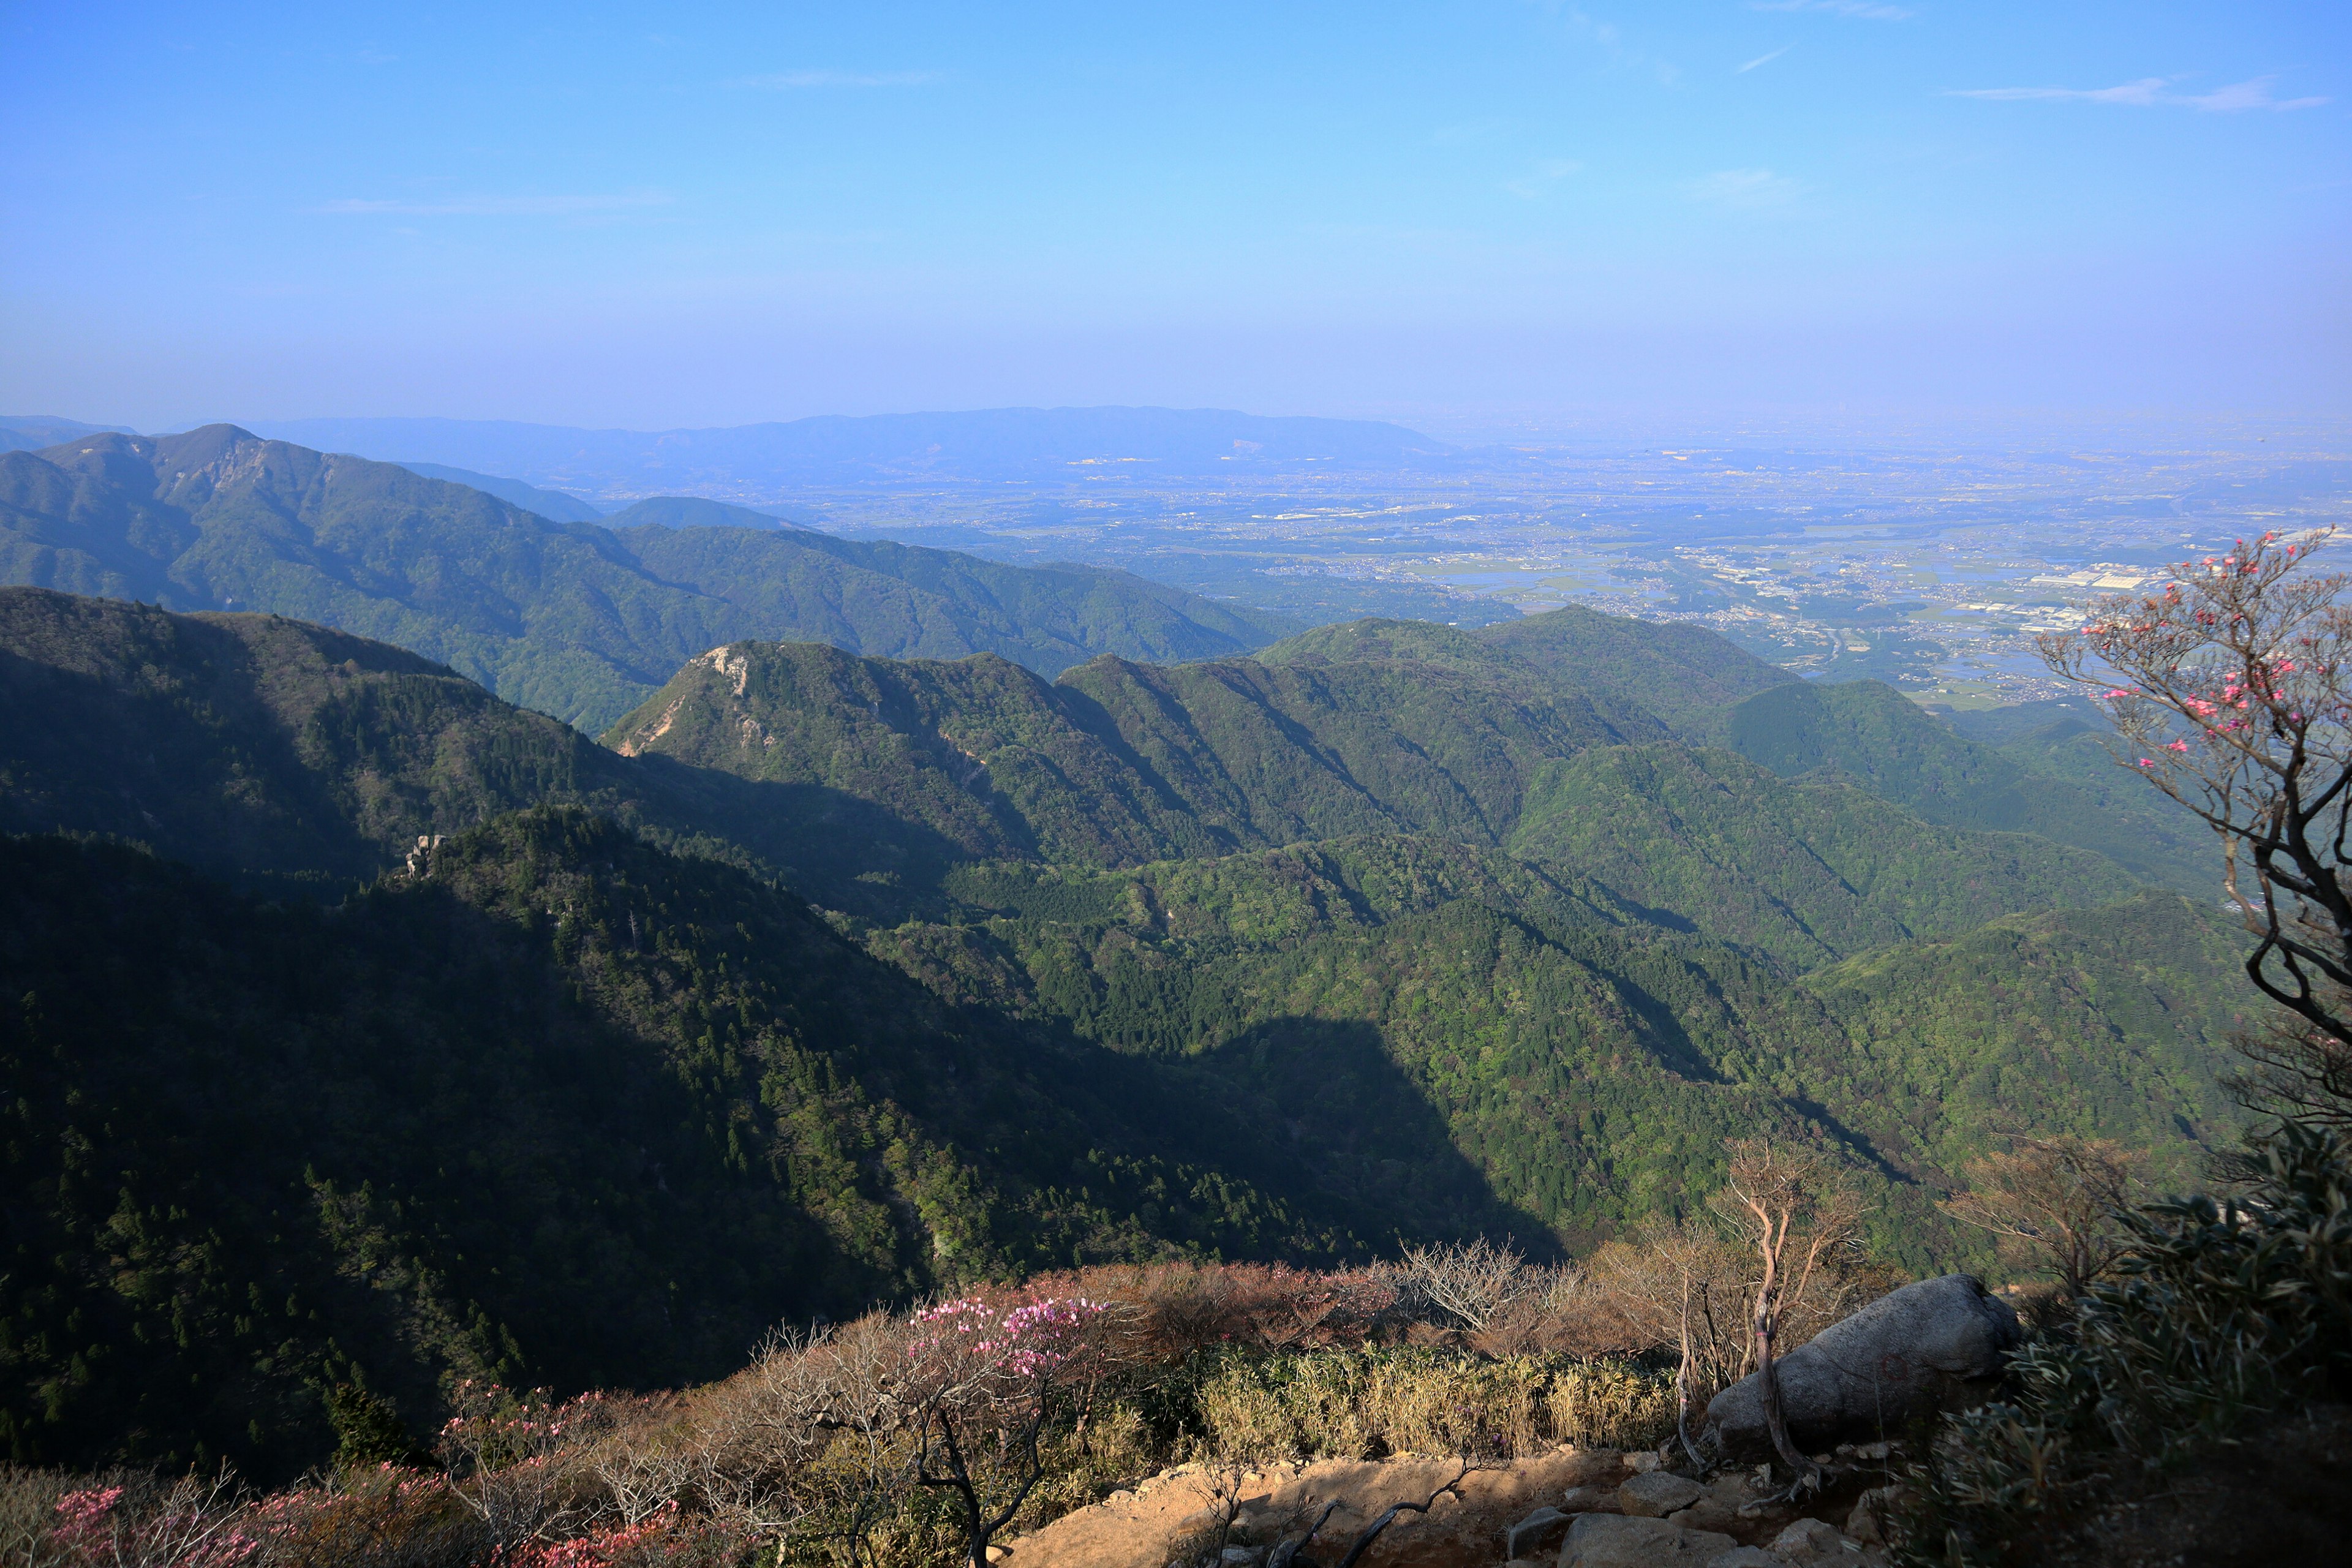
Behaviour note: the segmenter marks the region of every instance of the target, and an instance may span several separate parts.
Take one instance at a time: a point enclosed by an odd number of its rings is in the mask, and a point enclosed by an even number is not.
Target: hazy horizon
[[[2352,19],[2308,5],[1946,7],[1885,0],[1748,0],[1614,11],[1514,3],[1349,10],[865,7],[831,15],[635,10],[105,6],[9,16],[0,255],[0,406],[155,430],[215,418],[445,416],[648,431],[917,410],[1122,405],[1384,419],[1449,440],[1751,426],[1825,430],[2086,419],[2336,421],[2352,413],[2347,217],[2352,217]]]

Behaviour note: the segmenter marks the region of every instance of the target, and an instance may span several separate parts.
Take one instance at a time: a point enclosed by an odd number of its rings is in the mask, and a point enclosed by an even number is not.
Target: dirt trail
[[[1462,1500],[1442,1500],[1427,1516],[1403,1515],[1361,1562],[1369,1568],[1489,1568],[1502,1562],[1503,1531],[1539,1506],[1558,1503],[1567,1488],[1579,1485],[1616,1486],[1628,1472],[1614,1450],[1562,1451],[1471,1473],[1461,1484]],[[1014,1542],[1001,1568],[1167,1568],[1179,1540],[1209,1521],[1207,1487],[1196,1467],[1164,1473]],[[1458,1460],[1406,1457],[1378,1461],[1333,1460],[1249,1471],[1243,1496],[1248,1542],[1268,1544],[1283,1521],[1296,1515],[1310,1518],[1335,1499],[1342,1505],[1318,1538],[1318,1556],[1329,1558],[1381,1512],[1399,1501],[1419,1502],[1456,1472]]]

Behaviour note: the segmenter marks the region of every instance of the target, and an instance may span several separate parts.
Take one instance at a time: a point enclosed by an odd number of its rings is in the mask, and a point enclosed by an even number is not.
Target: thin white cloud
[[[2210,112],[2234,112],[2257,110],[2291,110],[2320,107],[2330,100],[2323,95],[2280,100],[2270,90],[2275,77],[2263,77],[2200,94],[2171,91],[2176,78],[2151,77],[2105,89],[2009,88],[1951,90],[1948,95],[1998,101],[2070,101],[2127,107],[2186,107]]]
[[[1717,171],[1688,183],[1685,190],[1695,200],[1740,210],[1758,210],[1784,205],[1804,190],[1803,183],[1764,168]]]
[[[2190,96],[2185,100],[2192,106],[2204,110],[2227,112],[2252,110],[2290,110],[2319,107],[2330,101],[2326,96],[2310,96],[2280,100],[2272,94],[2271,84],[2277,79],[2267,76],[2218,89],[2210,93]]]
[[[1916,14],[1911,8],[1870,0],[1749,0],[1749,8],[1761,11],[1786,12],[1817,12],[1855,19],[1897,21],[1911,19]]]
[[[1502,183],[1506,191],[1523,199],[1532,200],[1540,197],[1554,186],[1580,171],[1583,166],[1578,160],[1543,160],[1526,174]]]
[[[832,88],[880,88],[926,85],[941,79],[943,74],[935,70],[919,70],[877,72],[856,72],[830,69],[805,69],[737,78],[724,84],[730,87],[783,90]]]
[[[478,195],[430,200],[347,198],[328,202],[312,210],[323,214],[341,216],[390,215],[419,216],[574,216],[667,205],[671,197],[656,192],[598,195],[506,196]]]
[[[1787,53],[1791,46],[1784,46],[1738,67],[1734,74],[1743,74],[1763,66]]]

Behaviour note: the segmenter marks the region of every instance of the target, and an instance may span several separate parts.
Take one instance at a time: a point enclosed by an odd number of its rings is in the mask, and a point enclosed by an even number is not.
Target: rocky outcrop
[[[1884,1438],[1939,1410],[1965,1408],[1988,1397],[2021,1333],[2014,1313],[1968,1275],[1955,1274],[1906,1286],[1872,1303],[1775,1362],[1781,1405],[1792,1438],[1805,1453],[1818,1452],[1843,1442]],[[1724,1459],[1769,1458],[1772,1447],[1764,1418],[1759,1375],[1751,1375],[1717,1395],[1707,1408],[1704,1439]]]

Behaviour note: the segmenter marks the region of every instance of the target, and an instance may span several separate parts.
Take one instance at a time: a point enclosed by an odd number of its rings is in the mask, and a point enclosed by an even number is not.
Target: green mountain
[[[424,1429],[453,1376],[645,1387],[712,1374],[774,1321],[1041,1268],[1179,1253],[1318,1262],[1475,1233],[1551,1252],[1689,1205],[1719,1179],[1725,1138],[1763,1131],[1836,1142],[1874,1193],[1872,1246],[1917,1268],[1970,1256],[1932,1200],[1996,1131],[2098,1130],[2184,1171],[2235,1125],[2221,1083],[2242,934],[2093,849],[1965,821],[1963,795],[2023,763],[1942,731],[1923,737],[1877,691],[1771,681],[1702,643],[1565,617],[1532,645],[1402,622],[1322,628],[1247,658],[1164,666],[1099,657],[1047,678],[998,656],[884,660],[818,643],[732,640],[692,658],[598,744],[416,654],[269,615],[201,614],[19,587],[0,591],[0,1152],[12,1200],[0,1279],[0,1429],[18,1460],[206,1462],[283,1474],[324,1454],[327,1390],[362,1381]],[[1672,731],[1639,701],[1653,643],[1723,701],[1685,705]]]
[[[2105,855],[2141,878],[2203,895],[2219,885],[2221,863],[2210,832],[2181,813],[2157,809],[2162,799],[2135,783],[2128,796],[2107,752],[2095,745],[2095,771],[2068,766],[2081,752],[2008,753],[1970,741],[1926,713],[1890,686],[1868,680],[1830,684],[1793,684],[1772,687],[1727,709],[1716,726],[1723,743],[1785,777],[1819,774],[1845,778],[1933,823],[2032,834]],[[2088,732],[2075,721],[2069,733]]]
[[[860,659],[820,645],[739,643],[698,658],[604,737],[625,755],[663,757],[762,782],[820,790],[879,805],[902,826],[891,839],[874,843],[875,873],[932,880],[950,860],[1024,858],[1108,867],[1371,831],[1427,829],[1493,845],[1515,819],[1525,782],[1549,758],[1662,731],[1646,715],[1618,713],[1624,730],[1588,698],[1502,686],[1445,668],[1391,663],[1267,665],[1240,658],[1160,668],[1106,657],[1066,672],[1057,683],[987,656],[956,662]]]
[[[1014,859],[1112,868],[1373,833],[1430,833],[1560,866],[1604,882],[1622,900],[1803,966],[1927,931],[1956,931],[2016,910],[2124,897],[2137,883],[2110,861],[2038,837],[1947,829],[1839,782],[1788,783],[1735,756],[1664,742],[1664,726],[1618,698],[1577,695],[1552,676],[1450,629],[1362,622],[1277,644],[1266,658],[1161,668],[1101,658],[1052,683],[996,659],[940,663],[859,659],[817,645],[736,644],[698,658],[605,737],[619,751],[874,803],[899,826],[858,874],[897,879],[909,894],[929,891],[955,861]]]
[[[1644,622],[1572,605],[1481,629],[1477,636],[1486,642],[1579,689],[1605,692],[1651,711],[1689,739],[1704,738],[1715,710],[1767,689],[1797,682],[1799,679],[1703,628],[1685,624]]]
[[[1211,602],[1119,573],[1082,567],[1016,568],[944,552],[834,540],[803,531],[633,527],[625,535],[593,523],[555,523],[484,494],[384,464],[258,439],[231,426],[214,426],[173,437],[88,435],[39,453],[0,453],[0,582],[157,603],[172,609],[260,610],[313,621],[403,646],[456,669],[512,700],[600,731],[697,653],[744,637],[809,637],[881,656],[958,657],[986,650],[1052,673],[1106,651],[1149,658],[1195,658],[1241,651],[1270,640],[1270,629]]]
[[[1364,1030],[1532,1232],[1583,1238],[1691,1202],[1717,1178],[1724,1138],[1748,1131],[1824,1126],[1853,1142],[1886,1179],[1882,1243],[1914,1255],[1938,1229],[1916,1184],[1942,1183],[2000,1129],[2108,1130],[2184,1171],[2235,1122],[2221,1080],[2238,941],[2219,915],[2158,891],[2073,912],[2009,916],[1955,936],[1877,948],[1792,984],[1778,965],[1713,938],[1646,921],[1601,883],[1490,851],[1425,837],[1379,836],[1115,871],[1010,865],[961,868],[950,884],[966,911],[956,921],[868,928],[865,944],[949,999],[1055,1024],[1126,1053],[1181,1060],[1269,1094],[1299,1128],[1323,1124],[1318,1092],[1343,1094],[1350,1065],[1325,1044]]]
[[[428,462],[402,461],[397,465],[423,477],[448,481],[487,493],[527,511],[557,522],[597,522],[604,517],[604,511],[566,492],[543,489],[522,481]]]
[[[1297,1154],[1254,1161],[1307,1200],[1304,1213],[1215,1162],[1223,1138],[1276,1147],[1278,1129],[1231,1095],[1204,1137],[1197,1089],[1062,1034],[942,1002],[845,942],[801,902],[726,867],[672,858],[578,810],[541,809],[445,841],[420,875],[395,877],[334,910],[257,902],[131,850],[49,837],[0,839],[0,1069],[9,1089],[0,1150],[11,1214],[0,1291],[0,1436],[15,1460],[236,1461],[249,1474],[288,1474],[325,1450],[324,1391],[356,1380],[422,1421],[452,1375],[578,1387],[661,1384],[723,1375],[772,1324],[1015,1270],[1196,1247],[1238,1256],[1332,1258],[1359,1250],[1331,1219],[1404,1220],[1409,1233],[1494,1223],[1482,1184],[1441,1139],[1422,1138],[1424,1184],[1402,1205],[1350,1203],[1296,1179]],[[1373,1198],[1406,1197],[1386,1165],[1370,1160]]]
[[[1858,951],[1926,933],[1959,931],[2025,909],[2103,903],[2134,891],[2135,879],[2109,860],[2028,835],[1941,828],[1847,784],[1788,783],[1727,752],[1659,745],[1596,751],[1547,769],[1507,847],[1522,858],[1577,868],[1638,906],[1719,938],[1754,946],[1801,970]]]

